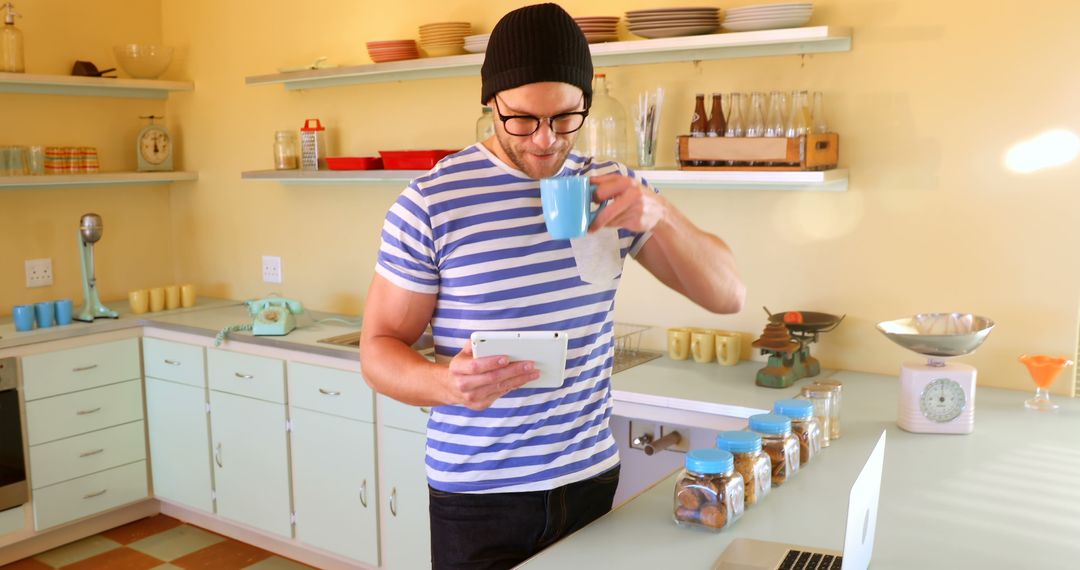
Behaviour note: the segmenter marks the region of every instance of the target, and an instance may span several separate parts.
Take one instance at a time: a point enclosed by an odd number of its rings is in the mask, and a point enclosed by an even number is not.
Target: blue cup
[[[33,305],[18,305],[13,308],[13,317],[16,331],[23,332],[32,330],[34,327],[35,314],[35,309]]]
[[[46,301],[37,303],[34,306],[36,315],[37,325],[40,328],[45,328],[52,327],[55,322],[55,301]]]
[[[589,183],[589,178],[585,176],[567,176],[563,177],[545,178],[540,181],[541,199],[546,229],[556,239],[570,239],[586,235],[589,227],[606,204],[600,204],[596,209],[592,209],[592,199],[597,186]]]
[[[71,324],[73,319],[73,302],[69,299],[56,300],[55,310],[56,318],[56,324],[61,326]]]

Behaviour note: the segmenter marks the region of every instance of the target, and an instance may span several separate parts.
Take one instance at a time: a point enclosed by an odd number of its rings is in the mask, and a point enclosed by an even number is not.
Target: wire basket
[[[652,360],[661,356],[661,352],[646,350],[641,348],[642,333],[651,329],[651,326],[622,323],[614,323],[614,339],[613,374]]]

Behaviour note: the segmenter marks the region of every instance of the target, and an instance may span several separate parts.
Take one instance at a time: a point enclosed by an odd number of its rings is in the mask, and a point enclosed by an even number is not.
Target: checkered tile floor
[[[2,570],[41,570],[62,568],[66,570],[90,570],[95,569],[128,570],[171,569],[256,570],[290,570],[307,569],[311,567],[280,557],[259,548],[215,534],[164,515],[155,515],[1,567]]]

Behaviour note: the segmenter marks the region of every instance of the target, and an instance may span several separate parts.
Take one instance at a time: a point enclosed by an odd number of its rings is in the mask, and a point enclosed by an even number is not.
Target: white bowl
[[[114,47],[114,52],[121,68],[132,77],[142,79],[155,79],[162,75],[171,63],[174,51],[172,47],[143,44],[128,44]]]

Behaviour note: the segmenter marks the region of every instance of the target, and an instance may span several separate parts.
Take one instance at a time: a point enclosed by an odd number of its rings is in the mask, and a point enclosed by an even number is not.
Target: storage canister
[[[799,444],[797,437],[791,433],[791,420],[785,416],[773,414],[759,414],[749,417],[749,429],[762,437],[762,448],[770,458],[772,471],[771,481],[773,486],[780,486],[798,471],[800,465]]]
[[[684,469],[680,472],[675,486],[674,501],[674,520],[678,525],[704,528],[713,531],[719,531],[738,519],[744,510],[744,484],[742,476],[734,470],[734,459],[731,453],[715,448],[690,450],[686,456]]]
[[[724,431],[717,435],[716,444],[717,448],[731,453],[734,458],[735,470],[744,478],[745,494],[745,505],[749,507],[757,502],[767,495],[771,488],[771,462],[768,456],[762,449],[762,439],[760,435],[754,432],[742,431]]]
[[[832,393],[832,398],[829,417],[830,417],[828,433],[826,434],[829,440],[834,440],[839,438],[841,434],[840,419],[840,415],[842,407],[842,400],[843,384],[838,380],[832,379],[817,380],[810,386],[825,386],[829,388]]]
[[[296,148],[296,134],[291,131],[276,131],[275,136],[275,141],[273,146],[274,166],[275,170],[292,170],[298,168],[298,160]]]
[[[831,419],[833,404],[833,392],[830,387],[817,384],[802,387],[800,397],[809,401],[814,405],[814,415],[822,432],[822,446],[827,448],[830,444]]]
[[[773,410],[775,414],[786,416],[791,419],[792,432],[799,439],[800,455],[800,468],[810,462],[821,449],[823,441],[823,434],[814,416],[814,404],[806,399],[783,399],[775,402]]]
[[[323,170],[327,168],[325,160],[327,153],[325,134],[325,129],[318,119],[307,119],[300,133],[301,155],[301,170]]]

